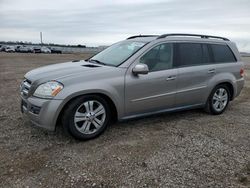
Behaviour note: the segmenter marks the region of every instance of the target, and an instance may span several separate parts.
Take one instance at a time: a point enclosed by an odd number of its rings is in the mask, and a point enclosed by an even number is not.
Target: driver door
[[[125,106],[126,116],[130,116],[138,114],[149,113],[166,109],[175,107],[175,101],[177,73],[177,69],[173,69],[173,44],[169,43],[166,43],[155,46],[139,58],[135,62],[129,69],[126,74],[125,79]],[[141,74],[135,75],[132,71],[133,67],[139,63],[143,63],[149,66],[149,72],[145,75]]]

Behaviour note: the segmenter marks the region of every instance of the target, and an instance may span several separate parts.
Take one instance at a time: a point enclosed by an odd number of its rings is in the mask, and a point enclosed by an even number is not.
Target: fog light
[[[36,106],[32,105],[31,104],[30,111],[31,113],[39,115],[38,114],[40,113],[41,107]]]

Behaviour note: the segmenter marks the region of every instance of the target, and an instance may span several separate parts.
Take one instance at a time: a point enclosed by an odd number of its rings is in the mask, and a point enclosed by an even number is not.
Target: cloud
[[[35,42],[39,42],[39,31],[43,32],[45,42],[65,43],[76,44],[80,43],[90,45],[95,45],[110,44],[134,34],[159,34],[172,32],[191,33],[196,33],[225,36],[236,42],[240,50],[250,51],[250,12],[247,7],[250,7],[250,1],[246,0],[225,0],[217,1],[181,0],[155,1],[151,0],[127,1],[110,1],[112,0],[100,1],[95,0],[89,1],[73,0],[63,1],[57,0],[51,1],[45,0],[41,1],[35,0],[25,0],[21,1],[7,0],[0,0],[0,6],[1,10],[0,15],[0,40],[29,40]]]

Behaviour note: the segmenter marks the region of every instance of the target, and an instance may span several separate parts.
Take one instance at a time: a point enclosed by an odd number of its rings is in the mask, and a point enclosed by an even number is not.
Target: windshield
[[[116,66],[120,65],[122,63],[126,60],[141,48],[147,43],[143,42],[127,41],[123,41],[113,45],[102,51],[96,55],[92,57],[89,61],[93,61],[99,63],[107,65]]]

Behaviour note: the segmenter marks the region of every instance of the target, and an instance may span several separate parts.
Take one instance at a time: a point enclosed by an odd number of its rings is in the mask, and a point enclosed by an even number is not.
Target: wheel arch
[[[209,90],[209,95],[210,95],[214,88],[219,85],[223,84],[227,86],[229,88],[230,94],[230,101],[232,101],[237,93],[237,82],[236,78],[232,73],[228,72],[224,72],[220,73],[219,72],[211,78],[208,82]]]
[[[234,97],[234,87],[232,83],[228,82],[223,82],[220,84],[218,85],[226,85],[228,87],[230,94],[230,101],[232,101]]]
[[[60,125],[61,124],[62,116],[64,111],[71,102],[77,98],[82,96],[93,95],[99,96],[106,100],[110,108],[112,117],[112,122],[113,122],[117,121],[118,117],[118,111],[117,106],[113,100],[112,101],[111,97],[106,94],[98,92],[94,92],[92,93],[88,93],[75,95],[69,98],[61,107],[58,111],[59,111],[57,117],[55,119],[55,125],[56,127]]]
[[[234,95],[235,93],[233,84],[229,81],[222,81],[224,82],[220,82],[215,85],[214,84],[214,88],[213,86],[210,92],[211,95],[211,93],[215,87],[219,86],[220,85],[224,85],[228,87],[230,94],[230,101],[232,101],[234,97]]]

